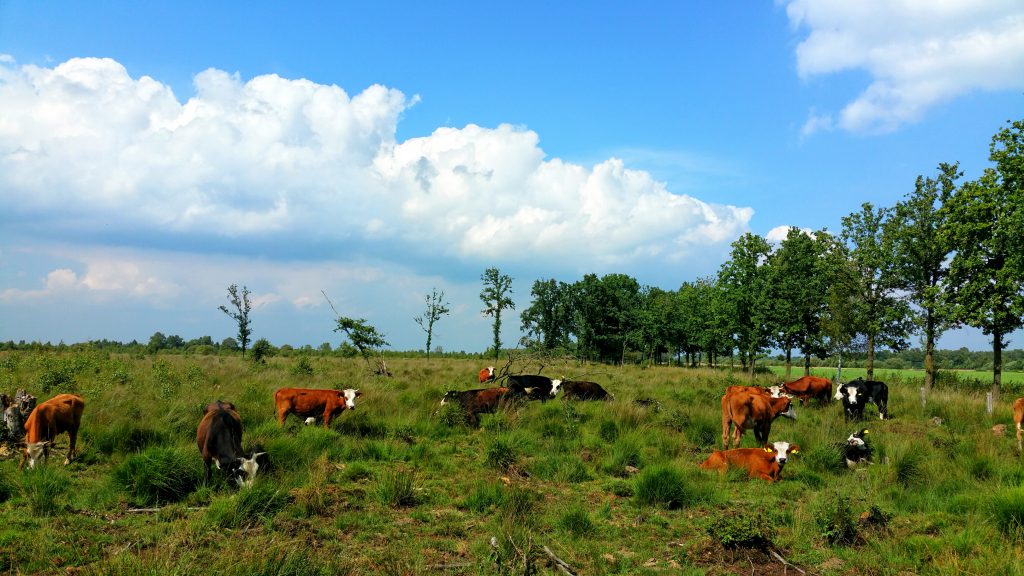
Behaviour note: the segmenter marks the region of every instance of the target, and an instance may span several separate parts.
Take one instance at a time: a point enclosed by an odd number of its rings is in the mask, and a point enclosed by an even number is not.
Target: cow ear
[[[356,397],[360,397],[362,394],[362,392],[358,390],[355,390],[355,395]]]
[[[793,454],[795,454],[799,453],[800,449],[800,447],[799,446],[794,444],[795,445],[791,445],[789,452]]]
[[[253,460],[254,459],[257,458],[266,454],[266,452],[259,452],[252,455]]]

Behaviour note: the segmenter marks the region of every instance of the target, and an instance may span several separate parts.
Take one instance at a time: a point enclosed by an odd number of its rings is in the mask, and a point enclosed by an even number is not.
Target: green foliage
[[[298,361],[294,364],[290,370],[290,372],[293,376],[302,377],[312,377],[314,373],[314,370],[308,356],[304,355],[299,357]]]
[[[491,267],[485,270],[481,277],[483,288],[479,296],[485,306],[483,314],[494,318],[493,329],[493,345],[494,357],[496,360],[501,349],[500,331],[502,311],[506,309],[515,309],[515,304],[511,297],[512,292],[511,288],[512,278],[507,275],[501,274],[498,268]]]
[[[24,472],[20,479],[19,491],[22,498],[28,502],[31,513],[35,516],[51,516],[63,510],[65,506],[64,498],[70,487],[71,481],[66,471],[55,466],[43,465],[38,465],[33,469],[29,469]]]
[[[252,346],[250,358],[254,364],[261,364],[265,363],[267,358],[272,357],[274,353],[274,348],[266,338],[260,338]]]
[[[505,503],[507,496],[505,489],[501,484],[490,481],[481,481],[476,483],[468,493],[461,504],[463,508],[479,513],[486,512],[492,508],[501,506]]]
[[[93,441],[93,447],[98,451],[106,455],[132,453],[152,445],[160,445],[167,441],[167,436],[162,431],[125,421],[118,421],[108,427],[98,430],[95,434]]]
[[[822,538],[831,545],[846,545],[851,544],[857,539],[857,525],[847,497],[840,494],[834,494],[824,499],[818,508],[815,516],[815,520]]]
[[[762,549],[771,545],[776,533],[776,525],[764,510],[755,505],[736,511],[723,511],[711,517],[705,528],[706,532],[712,539],[728,549],[737,548],[755,548]]]
[[[127,492],[130,497],[136,504],[146,506],[180,501],[193,491],[199,484],[202,478],[201,459],[191,452],[187,453],[176,447],[150,447],[143,451],[129,456],[114,469],[112,476],[114,482]]]
[[[435,287],[431,293],[426,296],[426,309],[423,315],[415,318],[414,320],[427,334],[425,350],[427,358],[429,358],[433,333],[434,324],[444,316],[450,313],[450,303],[444,301],[445,298],[444,291],[438,291]]]
[[[233,309],[232,310],[223,305],[219,306],[219,309],[235,321],[238,329],[238,339],[243,359],[247,349],[251,333],[251,320],[249,316],[251,309],[251,302],[249,298],[250,290],[244,285],[240,293],[237,284],[231,284],[228,288],[228,299]]]
[[[542,496],[538,493],[528,488],[514,485],[507,490],[505,499],[500,503],[499,508],[502,519],[509,523],[515,524],[532,523],[534,513],[540,504]]]
[[[924,450],[917,446],[910,446],[893,453],[890,464],[890,474],[894,483],[903,488],[915,487],[924,483],[927,478],[925,470],[926,456]]]
[[[158,359],[153,362],[151,375],[153,383],[159,397],[163,400],[167,400],[177,395],[181,383],[180,379],[169,362],[163,359]]]

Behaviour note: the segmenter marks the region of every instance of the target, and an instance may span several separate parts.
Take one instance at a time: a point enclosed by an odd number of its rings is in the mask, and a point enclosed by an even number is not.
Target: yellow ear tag
[[[865,429],[864,432],[864,434],[868,434],[869,432],[869,430]]]
[[[790,452],[794,454],[800,453],[799,452],[799,450],[791,450]]]
[[[767,452],[771,452],[772,450],[768,448],[764,448],[764,451]]]

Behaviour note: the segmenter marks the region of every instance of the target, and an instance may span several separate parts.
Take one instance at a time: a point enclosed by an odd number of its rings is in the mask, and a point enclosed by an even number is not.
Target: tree
[[[500,336],[502,311],[506,309],[515,309],[515,305],[510,296],[512,278],[507,275],[501,274],[498,268],[491,267],[485,270],[481,277],[484,287],[480,294],[480,299],[485,305],[483,315],[494,317],[493,330],[493,344],[496,361],[500,355],[501,343]]]
[[[747,232],[733,243],[730,258],[720,267],[717,281],[723,291],[728,312],[726,316],[735,345],[739,351],[741,363],[745,368],[749,366],[749,374],[753,379],[757,355],[770,345],[770,336],[766,316],[767,258],[772,248],[764,238]]]
[[[147,353],[154,354],[160,350],[166,348],[166,344],[167,338],[163,333],[158,331],[153,334],[150,339],[147,346]]]
[[[897,351],[905,349],[908,344],[906,339],[910,330],[910,311],[906,301],[896,296],[899,285],[896,269],[893,240],[885,232],[889,209],[883,208],[876,209],[869,203],[864,203],[860,212],[853,213],[843,218],[842,239],[849,248],[850,258],[856,271],[856,304],[853,317],[857,331],[865,336],[867,357],[867,378],[872,380],[876,347],[881,346]]]
[[[240,293],[236,284],[231,284],[228,288],[228,299],[235,311],[230,310],[224,305],[219,306],[219,309],[233,319],[237,323],[238,329],[238,342],[244,359],[251,333],[249,314],[251,310],[251,303],[249,299],[250,291],[244,285]]]
[[[521,330],[538,339],[541,347],[549,351],[569,344],[569,335],[572,328],[572,306],[569,285],[552,279],[535,281],[531,290],[532,301],[530,306],[521,312]]]
[[[574,327],[583,356],[595,355],[598,360],[623,362],[627,345],[637,325],[640,300],[640,284],[633,278],[624,274],[609,274],[599,278],[593,274],[588,274],[571,289],[574,297]]]
[[[368,368],[372,369],[370,363],[370,355],[378,348],[389,345],[382,334],[377,331],[375,327],[367,324],[366,320],[343,317],[339,315],[336,319],[337,326],[333,331],[338,332],[344,332],[352,346],[356,348],[367,364]]]
[[[935,381],[935,341],[951,323],[944,303],[945,281],[948,274],[947,260],[952,248],[945,230],[948,213],[942,209],[953,195],[957,186],[956,182],[962,175],[958,164],[940,163],[936,179],[917,176],[914,191],[903,201],[896,204],[886,233],[893,240],[896,286],[907,293],[907,297],[920,311],[912,317],[918,330],[924,332],[925,346],[923,363],[925,372],[924,385],[929,390]]]
[[[430,294],[426,295],[425,299],[426,303],[426,309],[423,315],[414,318],[415,322],[427,333],[426,345],[426,355],[429,360],[434,324],[442,317],[450,313],[450,303],[444,301],[445,295],[443,291],[438,292],[435,287]]]
[[[1015,121],[992,137],[989,160],[995,163],[995,168],[987,168],[978,180],[964,183],[942,207],[946,211],[947,223],[945,236],[955,253],[949,265],[949,294],[956,319],[981,330],[993,340],[993,395],[997,397],[1001,389],[1002,351],[1006,345],[1005,336],[1021,326],[1024,313],[1024,203],[1024,121]]]

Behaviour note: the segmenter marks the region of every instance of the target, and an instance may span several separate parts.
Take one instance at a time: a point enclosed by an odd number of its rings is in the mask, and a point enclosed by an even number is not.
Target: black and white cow
[[[869,433],[869,429],[863,429],[850,435],[842,449],[842,452],[845,463],[848,468],[854,468],[862,464],[870,464],[873,452],[865,437]]]
[[[872,402],[877,406],[880,419],[884,420],[888,418],[887,404],[888,400],[888,386],[883,382],[858,378],[838,387],[835,398],[842,401],[844,409],[844,422],[850,419],[859,420],[864,419],[864,410],[867,403]]]
[[[590,381],[562,380],[552,380],[553,385],[550,396],[554,397],[560,389],[563,391],[563,399],[596,400],[610,400],[615,399],[613,395],[609,393],[598,384]]]
[[[554,385],[554,381],[550,378],[546,376],[525,374],[516,374],[514,375],[508,375],[505,386],[508,387],[512,396],[524,396],[531,400],[540,400],[543,402],[551,398]]]

